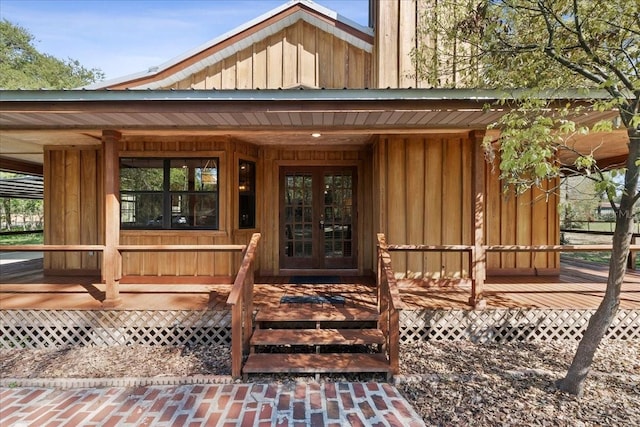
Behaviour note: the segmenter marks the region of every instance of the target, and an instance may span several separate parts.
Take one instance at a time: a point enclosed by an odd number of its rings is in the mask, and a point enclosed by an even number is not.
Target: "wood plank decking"
[[[568,308],[585,309],[596,308],[604,293],[607,271],[606,267],[583,263],[563,263],[560,276],[509,276],[489,277],[485,285],[486,308]],[[105,286],[98,277],[72,276],[43,276],[41,266],[30,260],[22,265],[0,266],[0,309],[100,309],[105,293]],[[227,309],[226,302],[231,285],[208,283],[200,278],[189,284],[189,279],[181,278],[181,284],[156,283],[145,277],[145,283],[121,283],[120,288],[122,302],[121,309],[177,310]],[[345,297],[346,306],[375,307],[375,286],[373,277],[342,277],[340,284],[295,285],[287,283],[288,277],[257,277],[255,288],[255,306],[281,306],[280,300],[283,295],[340,295]],[[468,286],[430,287],[418,281],[406,279],[399,282],[402,298],[408,309],[471,309],[468,304],[469,292]],[[621,308],[640,309],[640,273],[629,271],[622,288]]]

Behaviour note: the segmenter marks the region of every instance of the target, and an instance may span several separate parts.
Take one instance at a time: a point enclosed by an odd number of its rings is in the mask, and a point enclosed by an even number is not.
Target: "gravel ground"
[[[640,419],[640,341],[604,341],[596,355],[584,394],[579,398],[561,393],[554,388],[554,382],[563,375],[575,352],[576,342],[488,344],[478,345],[467,342],[425,342],[403,345],[400,380],[396,385],[428,425],[453,426],[467,425],[618,426],[636,425]],[[230,353],[228,347],[200,347],[191,349],[139,346],[102,348],[77,348],[62,350],[26,350],[0,349],[0,374],[4,378],[94,378],[208,375],[230,375]],[[255,380],[287,381],[312,379],[283,376],[251,378]],[[368,380],[372,377],[324,377],[325,381]]]

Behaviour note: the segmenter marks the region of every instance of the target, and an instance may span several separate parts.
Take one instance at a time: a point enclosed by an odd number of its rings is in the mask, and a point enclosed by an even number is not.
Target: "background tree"
[[[34,36],[26,29],[3,19],[0,23],[0,89],[71,89],[95,82],[104,78],[104,73],[97,68],[89,69],[85,68],[76,60],[71,59],[61,60],[47,54],[39,52],[35,46]]]
[[[637,1],[621,0],[484,0],[473,2],[464,0],[453,3],[467,12],[453,23],[441,18],[429,23],[464,47],[456,50],[457,57],[469,54],[463,62],[478,65],[479,72],[469,81],[476,85],[506,89],[529,88],[528,94],[510,105],[510,110],[496,125],[501,131],[499,141],[484,141],[489,158],[499,159],[500,175],[506,188],[516,192],[522,192],[547,180],[558,178],[567,167],[595,182],[596,190],[605,193],[617,217],[605,296],[590,321],[567,373],[557,384],[560,389],[575,394],[581,394],[596,350],[617,312],[621,287],[624,277],[633,224],[633,209],[638,200],[638,168],[640,160],[640,14]],[[572,136],[592,131],[608,131],[614,127],[613,122],[598,122],[589,129],[576,125],[576,119],[586,111],[585,106],[548,104],[556,89],[580,89],[582,94],[598,93],[591,106],[598,111],[617,109],[620,123],[627,130],[629,152],[626,164],[622,165],[623,181],[616,181],[594,161],[594,153],[578,153],[571,144]],[[437,45],[426,43],[419,46],[416,60],[437,56]],[[559,154],[573,155],[573,164],[564,165],[559,162]],[[449,68],[450,75],[455,75],[455,69]],[[615,200],[616,194],[620,195],[619,203]]]

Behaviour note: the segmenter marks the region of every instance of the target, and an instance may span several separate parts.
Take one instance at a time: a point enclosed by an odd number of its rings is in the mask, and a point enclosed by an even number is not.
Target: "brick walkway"
[[[57,389],[32,387],[0,388],[0,423],[1,427],[45,426],[273,426],[424,426],[423,422],[407,402],[392,385],[384,383],[344,383],[231,384],[162,386]]]

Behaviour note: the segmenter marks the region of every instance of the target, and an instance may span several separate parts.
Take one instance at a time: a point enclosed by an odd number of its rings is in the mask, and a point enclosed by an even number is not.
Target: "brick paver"
[[[30,387],[0,388],[0,426],[5,427],[18,427],[48,425],[73,426],[200,426],[324,426],[329,425],[352,426],[425,426],[423,422],[393,385],[373,383],[298,383],[277,384],[223,384],[87,388],[62,389]]]

